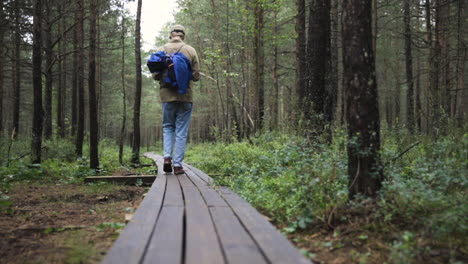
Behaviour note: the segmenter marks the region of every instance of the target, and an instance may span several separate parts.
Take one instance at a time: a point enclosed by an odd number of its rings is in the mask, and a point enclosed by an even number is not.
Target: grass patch
[[[0,163],[0,190],[7,190],[13,182],[29,182],[51,184],[56,182],[65,184],[76,183],[82,183],[84,178],[88,176],[103,175],[111,175],[115,172],[122,171],[137,174],[150,175],[157,174],[157,170],[156,166],[133,167],[131,163],[131,149],[125,146],[124,157],[124,165],[118,163],[118,146],[112,140],[106,139],[100,141],[99,158],[101,168],[97,171],[89,168],[89,159],[85,154],[89,152],[88,145],[83,146],[84,157],[76,158],[74,152],[74,145],[68,140],[61,140],[57,139],[44,142],[43,156],[43,160],[41,164],[31,164],[29,155],[30,149],[30,144],[24,144],[30,139],[21,139],[11,142],[3,140],[0,144]],[[152,160],[141,156],[141,164],[153,164]],[[9,148],[10,143],[13,147]]]
[[[115,193],[122,189],[121,185],[105,182],[96,182],[98,183],[93,183],[87,184],[87,186],[83,191],[84,194],[91,195],[110,194]]]
[[[68,234],[68,238],[65,242],[65,244],[68,248],[65,259],[65,263],[72,264],[89,263],[92,258],[99,254],[98,253],[92,240],[90,240],[88,235],[85,231],[77,230],[78,231],[73,231]]]

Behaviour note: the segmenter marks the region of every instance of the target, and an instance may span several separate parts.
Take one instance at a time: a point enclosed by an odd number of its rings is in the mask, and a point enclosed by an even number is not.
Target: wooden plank
[[[253,263],[258,264],[267,263],[259,248],[241,224],[229,207],[211,207],[210,210],[214,222],[228,263]]]
[[[199,190],[203,197],[208,207],[218,206],[220,207],[224,207],[228,206],[226,202],[224,200],[215,190],[210,187],[196,176],[193,176],[192,172],[188,172],[187,175],[188,177]]]
[[[130,184],[134,184],[138,183],[138,180],[141,180],[143,184],[150,185],[155,181],[156,177],[155,175],[134,175],[130,176],[94,176],[86,177],[84,180],[85,183],[102,182],[102,181],[115,183]]]
[[[163,170],[163,157],[154,153],[155,152],[147,152],[143,154],[144,156],[153,160],[156,165],[158,169],[158,174],[165,174],[165,172]]]
[[[220,193],[224,195],[225,194],[234,194],[234,192],[227,187],[226,186],[223,186],[219,187],[219,189]]]
[[[271,263],[312,263],[307,259],[270,223],[257,211],[248,203],[235,193],[223,195],[226,201],[232,208],[239,219],[259,246],[266,257]]]
[[[193,183],[187,176],[188,175],[182,174],[184,175],[177,175],[178,178],[182,189],[187,188],[196,188],[196,187]]]
[[[186,163],[185,162],[183,166],[184,166],[190,169],[191,170],[199,177],[208,184],[210,184],[214,183],[214,180],[209,176],[205,173],[197,168],[190,165]]]
[[[190,177],[191,180],[198,186],[202,186],[206,187],[209,185],[206,182],[199,177],[191,170],[186,170],[186,172],[185,174]]]
[[[143,263],[148,264],[157,263],[178,264],[182,263],[183,251],[183,221],[184,207],[163,207],[147,250]]]
[[[209,184],[213,183],[215,181],[212,178],[205,173],[199,169],[195,167],[190,165],[191,164],[184,163],[184,165],[195,173],[196,175]]]
[[[155,157],[158,155],[153,152],[145,152],[143,155],[143,156],[153,160],[155,160]]]
[[[228,207],[228,205],[216,191],[210,188],[202,188],[200,189],[199,189],[208,207]]]
[[[268,221],[244,200],[227,188],[223,187],[219,190],[225,200],[214,190],[207,185],[211,178],[196,168],[188,165],[187,170],[187,175],[159,175],[131,221],[123,231],[108,253],[102,263],[181,263],[184,259],[187,264],[196,263],[268,263],[309,263],[286,238],[279,233]],[[162,157],[150,152],[148,156],[161,165],[157,167],[162,170]],[[186,231],[184,235],[184,204],[182,193],[185,197],[186,223]]]
[[[221,247],[219,243],[215,228],[213,223],[207,206],[198,190],[185,175],[179,176],[184,194],[186,207],[186,228],[185,239],[186,243],[185,248],[185,264],[214,263],[224,263],[224,260]],[[188,185],[190,182],[192,186]]]
[[[183,207],[184,205],[181,188],[179,182],[176,175],[168,175],[166,176],[167,180],[167,183],[166,192],[164,200],[164,206],[176,206]]]
[[[210,187],[203,181],[196,176],[195,175],[194,177],[192,172],[188,172],[184,177],[179,177],[180,182],[181,180],[181,185],[191,188],[198,188],[199,191],[202,195],[204,199],[207,206],[209,207],[214,206],[218,206],[223,207],[228,206],[226,202],[224,200],[215,190]]]
[[[125,263],[139,263],[144,255],[146,247],[155,226],[163,202],[166,185],[166,175],[158,175],[158,176],[144,199],[135,213],[133,218],[122,232],[118,238],[113,244],[111,248],[108,252],[102,263],[106,264]]]

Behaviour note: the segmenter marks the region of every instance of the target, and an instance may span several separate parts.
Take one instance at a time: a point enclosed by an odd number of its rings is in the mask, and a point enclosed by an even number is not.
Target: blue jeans
[[[188,132],[192,110],[192,103],[180,102],[164,102],[162,106],[163,112],[163,141],[164,157],[173,157],[173,167],[182,166],[182,162],[184,158]]]

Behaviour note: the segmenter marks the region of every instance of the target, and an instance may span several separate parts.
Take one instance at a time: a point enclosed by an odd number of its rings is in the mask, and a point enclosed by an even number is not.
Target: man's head
[[[177,38],[181,38],[179,39],[184,40],[185,36],[185,28],[181,25],[176,25],[172,27],[170,34],[170,39]]]

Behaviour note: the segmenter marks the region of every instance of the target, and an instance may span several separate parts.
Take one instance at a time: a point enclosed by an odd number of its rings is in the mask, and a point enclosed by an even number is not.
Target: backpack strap
[[[183,44],[180,48],[179,46],[179,49],[175,52],[174,53],[174,54],[180,52],[180,50],[187,44]],[[166,49],[166,47],[164,44],[163,48],[166,54],[168,53]]]
[[[180,52],[180,50],[186,45],[184,44],[174,53],[176,53]]]

